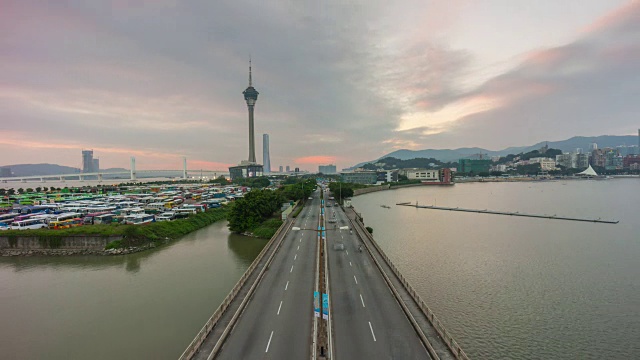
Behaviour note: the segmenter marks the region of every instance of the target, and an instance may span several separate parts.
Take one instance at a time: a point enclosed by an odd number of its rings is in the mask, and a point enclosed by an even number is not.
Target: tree
[[[34,189],[32,188],[27,188],[26,191],[28,193],[33,193],[34,191]]]
[[[19,194],[23,194],[24,193],[24,189],[22,188],[20,188],[17,190]]]
[[[253,229],[272,216],[275,212],[279,210],[281,205],[284,201],[280,193],[269,190],[253,190],[241,198],[232,203],[230,211],[228,215],[228,226],[231,231],[236,232],[241,232]]]
[[[222,175],[217,178],[213,180],[210,181],[213,183],[219,183],[221,185],[227,185],[231,183]]]
[[[15,189],[12,188],[7,191],[8,195],[14,195],[15,193]]]
[[[42,189],[41,187],[37,187],[36,186],[35,191],[39,193],[40,191],[41,193]]]
[[[4,196],[5,195],[7,191],[3,188],[0,188],[0,196]]]

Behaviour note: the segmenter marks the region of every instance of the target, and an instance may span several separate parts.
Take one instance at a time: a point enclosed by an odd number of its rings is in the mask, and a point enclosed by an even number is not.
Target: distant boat
[[[381,207],[385,208],[390,209],[390,206],[385,205],[381,205]]]

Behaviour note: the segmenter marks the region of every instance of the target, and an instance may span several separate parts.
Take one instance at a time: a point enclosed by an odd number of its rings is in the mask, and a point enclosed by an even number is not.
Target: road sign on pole
[[[322,305],[323,315],[323,319],[328,319],[328,313],[329,309],[328,302],[328,295],[324,293],[322,295]]]
[[[317,292],[314,292],[314,315],[315,317],[319,317],[320,315],[320,305],[319,292],[315,291]]]

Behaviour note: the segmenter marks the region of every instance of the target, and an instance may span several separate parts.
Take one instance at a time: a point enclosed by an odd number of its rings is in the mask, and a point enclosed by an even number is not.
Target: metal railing
[[[238,293],[264,256],[269,250],[286,227],[292,224],[292,222],[287,220],[280,226],[274,235],[264,247],[262,250],[234,287],[225,298],[222,303],[211,316],[179,358],[181,360],[190,360],[198,350],[208,335],[227,309]]]
[[[438,334],[448,347],[457,360],[469,360],[469,358],[452,336],[445,328],[443,324],[439,321],[433,312],[426,304],[412,286],[408,282],[388,257],[379,246],[371,234],[365,229],[363,232],[373,245],[392,271],[408,292],[432,325]],[[356,217],[356,222],[361,229],[365,226]]]

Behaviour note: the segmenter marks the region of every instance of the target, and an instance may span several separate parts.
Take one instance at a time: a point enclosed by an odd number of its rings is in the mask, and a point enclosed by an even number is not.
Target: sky
[[[248,85],[248,59],[252,58],[254,87],[260,92],[255,109],[256,159],[262,160],[262,133],[269,133],[272,170],[281,165],[312,171],[325,164],[337,164],[338,170],[401,149],[450,149],[475,146],[493,150],[582,136],[637,134],[640,120],[640,0],[470,0],[322,1],[172,0],[56,1],[0,0],[0,164],[45,163],[81,167],[81,149],[92,149],[102,168],[129,167],[130,156],[136,156],[136,169],[180,169],[185,155],[190,169],[221,170],[248,158],[248,115],[242,92]]]

